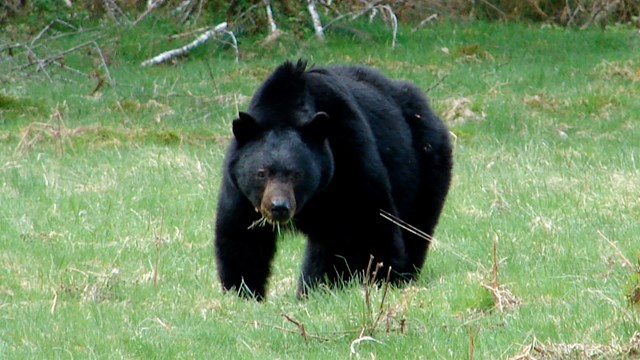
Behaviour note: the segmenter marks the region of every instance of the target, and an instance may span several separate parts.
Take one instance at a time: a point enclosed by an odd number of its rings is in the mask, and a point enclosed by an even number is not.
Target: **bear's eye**
[[[291,175],[292,180],[297,181],[301,180],[303,177],[303,173],[301,172],[293,172]]]
[[[256,179],[261,180],[263,180],[267,178],[267,174],[266,170],[258,170],[255,175]]]

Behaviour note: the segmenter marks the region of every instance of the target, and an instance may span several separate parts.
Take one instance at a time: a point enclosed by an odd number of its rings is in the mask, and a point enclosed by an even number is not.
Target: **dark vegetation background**
[[[605,26],[610,23],[633,23],[639,25],[640,0],[634,0],[433,0],[399,0],[379,1],[349,0],[325,1],[316,1],[316,6],[330,17],[376,5],[387,5],[392,8],[400,22],[419,22],[434,14],[438,16],[457,19],[509,20],[547,22],[565,26],[584,27],[594,24]],[[86,1],[64,0],[5,0],[0,3],[0,23],[4,26],[16,20],[27,20],[33,23],[40,23],[60,17],[80,20],[89,19],[98,20],[113,14],[112,3],[123,11],[123,16],[132,16],[142,13],[152,1],[136,0],[90,0]],[[267,18],[264,9],[265,0],[181,0],[157,1],[158,12],[171,13],[180,21],[194,20],[213,21],[227,21],[233,29],[249,32],[266,31]],[[296,28],[307,26],[310,22],[306,1],[282,0],[272,0],[271,4],[277,20],[281,23],[286,18],[289,26]]]

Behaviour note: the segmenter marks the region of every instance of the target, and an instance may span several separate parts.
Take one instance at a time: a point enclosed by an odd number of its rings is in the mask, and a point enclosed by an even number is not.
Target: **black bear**
[[[218,273],[224,290],[233,290],[244,296],[264,299],[272,259],[276,249],[277,225],[292,223],[296,230],[308,237],[297,294],[304,295],[313,286],[339,284],[368,270],[372,256],[376,264],[383,263],[380,273],[394,281],[413,279],[423,266],[429,242],[382,217],[381,212],[387,212],[432,236],[448,191],[452,166],[452,148],[446,127],[433,113],[421,91],[409,82],[392,80],[373,69],[363,66],[307,67],[306,60],[281,64],[256,91],[246,112],[241,112],[232,125],[234,136],[225,155],[224,171],[218,202],[214,241]],[[268,226],[254,226],[262,218]]]

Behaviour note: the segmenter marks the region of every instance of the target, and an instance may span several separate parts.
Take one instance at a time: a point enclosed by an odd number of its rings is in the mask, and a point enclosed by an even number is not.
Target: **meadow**
[[[414,31],[401,25],[396,48],[391,50],[391,31],[380,24],[356,23],[330,31],[324,43],[289,33],[268,44],[260,37],[240,37],[241,62],[226,43],[213,41],[168,64],[142,68],[139,63],[159,52],[185,44],[190,38],[168,38],[178,32],[170,21],[150,18],[133,28],[121,30],[102,23],[75,30],[59,23],[37,39],[38,29],[10,26],[0,33],[0,212],[0,359],[139,358],[176,359],[461,359],[633,358],[640,356],[640,35],[633,27],[575,30],[536,24],[440,23]],[[212,227],[224,149],[231,135],[230,122],[245,107],[257,85],[282,61],[301,57],[318,64],[368,64],[395,78],[410,79],[427,91],[433,108],[449,125],[455,144],[454,181],[420,280],[399,288],[355,282],[342,289],[321,289],[302,301],[294,296],[305,238],[287,233],[280,239],[267,299],[263,304],[222,293],[217,279],[212,247]],[[42,68],[27,59],[25,47],[8,48],[8,44],[28,44],[40,59],[48,58],[88,41],[81,51],[66,52]]]

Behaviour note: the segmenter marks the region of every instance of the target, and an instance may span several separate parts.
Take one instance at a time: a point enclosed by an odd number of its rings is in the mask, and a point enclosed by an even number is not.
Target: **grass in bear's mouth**
[[[287,231],[294,232],[295,228],[294,222],[292,218],[285,223],[276,222],[263,215],[259,219],[253,222],[247,229],[253,229],[267,226],[269,223],[272,227],[272,230],[276,232],[279,236],[283,234]]]

